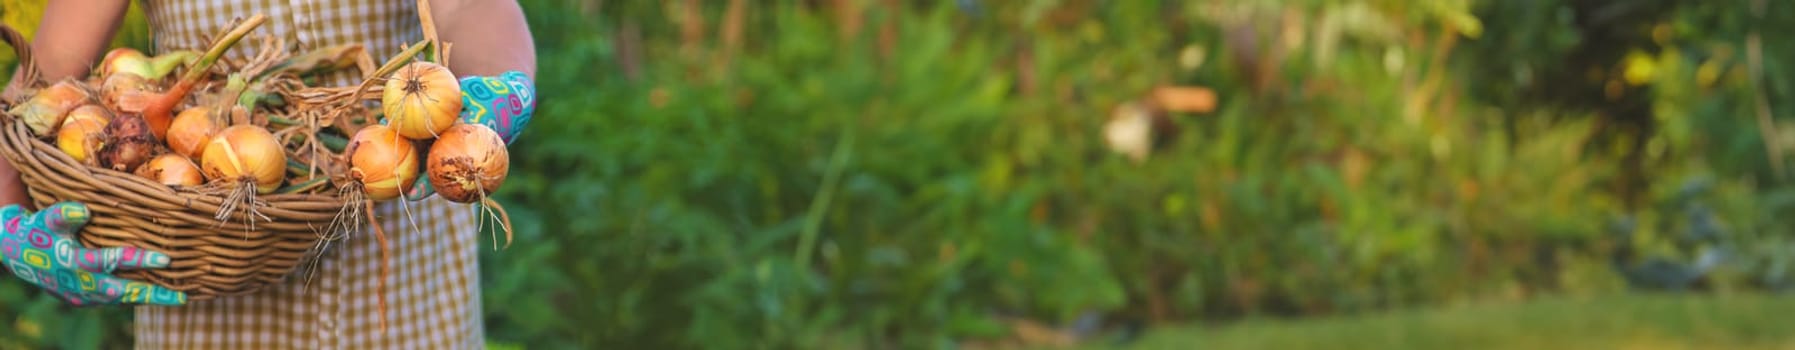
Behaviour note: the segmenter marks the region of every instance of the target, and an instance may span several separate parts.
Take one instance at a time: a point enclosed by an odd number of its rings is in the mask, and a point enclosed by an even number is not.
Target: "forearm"
[[[51,1],[47,3],[42,19],[30,46],[42,79],[49,81],[59,80],[64,78],[85,76],[94,65],[111,41],[129,5],[129,1],[105,0],[84,1]],[[15,83],[25,83],[16,81],[19,75],[14,74]]]
[[[536,55],[533,40],[523,12],[516,1],[482,0],[439,0],[431,2],[432,12],[441,39],[451,44],[449,68],[461,76],[497,76],[507,71],[520,71],[534,80],[536,75]]]
[[[33,207],[29,201],[27,194],[27,189],[25,188],[19,173],[9,162],[0,162],[0,189],[0,206],[13,205],[19,205],[29,208]]]
[[[532,36],[522,10],[515,1],[493,0],[429,0],[430,12],[440,39],[449,43],[449,69],[455,72],[462,88],[464,107],[460,116],[461,121],[490,127],[509,145],[528,124],[534,109],[535,94],[533,81],[536,77],[536,54]],[[405,194],[409,200],[420,200],[434,195],[434,189],[427,179],[421,179]]]

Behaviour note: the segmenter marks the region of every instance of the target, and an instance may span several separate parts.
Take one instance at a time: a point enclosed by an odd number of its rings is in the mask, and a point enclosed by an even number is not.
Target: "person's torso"
[[[284,38],[291,55],[322,48],[347,44],[360,44],[378,64],[400,53],[403,47],[421,41],[423,36],[415,0],[141,0],[150,28],[154,53],[176,50],[206,51],[214,37],[229,31],[234,25],[256,14],[266,15],[269,19],[234,46],[226,55],[241,62],[248,59],[261,49],[261,37],[271,36]],[[335,73],[320,83],[326,86],[348,86],[360,84],[362,71],[352,70]],[[446,201],[432,200],[414,203],[424,205],[449,205]],[[395,208],[400,204],[395,201],[388,201],[376,205]]]
[[[394,246],[390,262],[382,254],[382,245],[366,229],[337,244],[312,269],[257,293],[194,302],[182,307],[137,307],[134,336],[138,348],[260,349],[265,348],[324,349],[351,348],[482,348],[484,343],[478,262],[478,218],[469,207],[438,198],[415,202],[385,201],[372,210]],[[297,52],[344,44],[361,44],[379,62],[399,53],[401,46],[423,39],[413,0],[402,0],[143,0],[154,40],[152,51],[205,50],[211,36],[221,34],[237,21],[259,13],[270,19],[251,35],[279,35]],[[230,56],[246,60],[261,44],[253,37],[239,43]],[[385,319],[394,327],[386,333],[375,326],[380,318],[374,305],[383,300],[392,303]],[[337,86],[360,83],[354,72],[346,72],[326,83]],[[393,275],[380,274],[381,266],[392,266]]]
[[[260,43],[259,36],[276,36],[284,38],[295,53],[344,44],[360,44],[379,62],[397,54],[404,45],[420,41],[423,37],[416,10],[416,2],[405,0],[142,0],[153,39],[154,51],[188,50],[205,51],[212,38],[229,30],[231,25],[256,14],[266,15],[268,20],[235,47],[228,55],[238,59],[248,59]],[[356,83],[353,75],[343,74],[330,85],[346,85]]]

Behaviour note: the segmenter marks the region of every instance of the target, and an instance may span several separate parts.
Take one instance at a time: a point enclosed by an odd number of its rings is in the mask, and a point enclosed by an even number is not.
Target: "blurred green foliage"
[[[1795,343],[1780,320],[1790,312],[1795,312],[1795,303],[1782,296],[1752,295],[1707,296],[1623,295],[1595,297],[1547,297],[1520,303],[1477,303],[1419,310],[1397,310],[1345,317],[1286,320],[1278,319],[1253,319],[1222,326],[1166,327],[1125,348],[1096,343],[1087,349],[1184,349],[1198,343],[1209,349],[1513,349],[1730,348],[1783,348]]]
[[[1728,248],[1725,263],[1692,288],[1719,291],[1786,288],[1795,246],[1782,215],[1795,197],[1773,167],[1795,148],[1795,124],[1773,116],[1789,98],[1795,45],[1771,35],[1750,51],[1748,38],[1790,26],[1755,15],[1789,10],[1784,2],[1754,11],[1750,1],[1689,2],[1638,23],[1609,26],[1575,20],[1591,1],[1104,1],[627,1],[525,0],[541,56],[539,115],[514,153],[511,176],[500,194],[518,225],[516,246],[482,254],[488,331],[493,343],[538,348],[620,345],[629,348],[930,348],[1034,342],[1019,324],[1044,324],[1074,336],[1166,322],[1264,315],[1318,315],[1477,300],[1512,300],[1540,294],[1606,294],[1628,289],[1627,270],[1648,260],[1692,261],[1676,240],[1701,226],[1723,236],[1707,246]],[[19,283],[0,283],[0,315],[11,320],[6,345],[128,345],[128,310],[69,310]],[[1114,108],[1162,85],[1204,85],[1220,94],[1219,110],[1172,115],[1180,135],[1139,163],[1107,149],[1102,131]],[[1646,96],[1651,129],[1623,129],[1601,99],[1569,103],[1537,98],[1559,83]],[[1597,73],[1565,71],[1591,52],[1613,53]],[[1592,46],[1593,28],[1648,39]],[[144,45],[141,31],[121,44]],[[1755,105],[1770,105],[1766,125]],[[1713,214],[1688,214],[1698,203]]]

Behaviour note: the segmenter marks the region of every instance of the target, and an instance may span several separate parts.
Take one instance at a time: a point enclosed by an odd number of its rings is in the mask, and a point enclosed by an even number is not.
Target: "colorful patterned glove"
[[[71,237],[91,219],[88,209],[80,203],[65,202],[53,205],[34,214],[28,214],[17,204],[0,209],[0,223],[4,223],[4,231],[0,238],[0,260],[16,277],[41,287],[74,305],[142,304],[159,305],[183,305],[187,299],[185,293],[146,283],[119,278],[109,275],[115,268],[162,268],[169,264],[170,258],[165,254],[129,247],[90,249],[83,247]]]
[[[523,73],[516,71],[509,71],[498,77],[467,77],[460,80],[464,98],[461,120],[465,123],[486,125],[498,133],[503,141],[509,144],[521,133],[532,117],[535,108],[536,92],[532,81]]]
[[[497,133],[506,144],[510,144],[519,136],[531,119],[536,105],[536,91],[533,83],[526,74],[516,71],[509,71],[497,77],[475,76],[461,78],[460,82],[463,95],[463,108],[460,118],[463,123],[486,125]],[[435,193],[427,177],[421,176],[406,194],[408,200],[419,200],[427,198]]]

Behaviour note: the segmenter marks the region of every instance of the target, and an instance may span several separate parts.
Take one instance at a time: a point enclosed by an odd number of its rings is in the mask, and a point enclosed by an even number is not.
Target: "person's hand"
[[[514,141],[531,119],[535,108],[536,94],[533,82],[523,73],[516,71],[509,71],[497,77],[474,76],[460,79],[463,96],[463,109],[460,120],[465,123],[485,125],[497,132],[503,141],[508,144]]]
[[[0,234],[0,260],[17,278],[39,286],[76,306],[125,304],[182,305],[187,301],[186,293],[147,283],[123,279],[109,274],[117,268],[138,269],[167,267],[171,259],[165,254],[131,247],[116,247],[89,249],[81,246],[73,237],[91,218],[89,210],[80,203],[65,202],[52,205],[35,213],[27,213],[18,204],[0,208],[0,224],[5,228]]]
[[[507,145],[515,141],[530,121],[535,108],[536,92],[533,81],[520,71],[509,71],[497,77],[481,76],[464,77],[460,81],[460,86],[463,93],[463,109],[459,119],[464,123],[485,125],[495,131]],[[420,176],[411,189],[406,192],[406,199],[414,201],[427,198],[436,192],[426,176]]]

